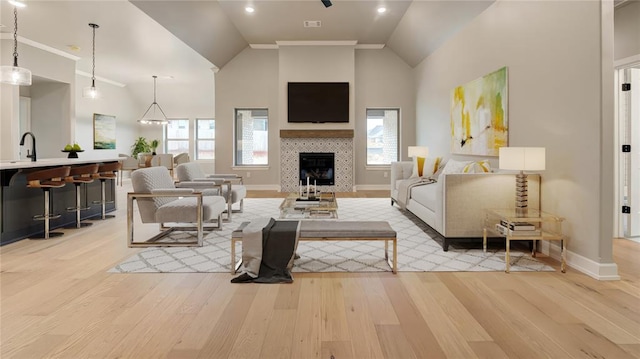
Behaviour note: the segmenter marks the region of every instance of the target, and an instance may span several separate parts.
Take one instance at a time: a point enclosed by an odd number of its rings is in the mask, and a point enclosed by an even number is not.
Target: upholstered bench
[[[397,237],[395,232],[388,222],[382,221],[314,221],[301,221],[299,228],[299,241],[334,241],[357,240],[368,241],[377,240],[385,242],[385,259],[389,265],[393,273],[397,273]],[[250,222],[243,222],[237,229],[232,232],[231,245],[231,272],[235,274],[242,261],[236,262],[236,257],[235,250],[237,241],[242,241],[243,237],[243,230]],[[392,241],[392,260],[389,256],[388,251],[389,241]]]

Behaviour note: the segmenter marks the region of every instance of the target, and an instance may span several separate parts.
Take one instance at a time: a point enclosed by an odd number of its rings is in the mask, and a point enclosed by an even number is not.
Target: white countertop
[[[97,159],[77,158],[47,158],[39,159],[34,162],[30,160],[4,160],[0,161],[0,170],[17,169],[22,169],[53,166],[72,165],[91,163],[98,163],[107,162],[122,161],[124,157],[118,157],[114,158],[101,158]]]

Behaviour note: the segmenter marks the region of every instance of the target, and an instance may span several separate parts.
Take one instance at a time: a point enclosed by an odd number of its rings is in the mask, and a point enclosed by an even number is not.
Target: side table
[[[510,241],[515,240],[533,240],[532,256],[535,257],[536,253],[536,244],[538,240],[557,240],[561,241],[561,272],[566,273],[566,239],[562,232],[562,223],[565,219],[560,217],[534,209],[528,209],[526,214],[518,214],[515,209],[485,209],[485,217],[483,233],[483,249],[486,253],[488,231],[505,238],[506,244],[506,253],[505,257],[506,267],[505,272],[509,273],[510,269]],[[532,224],[535,228],[534,233],[514,231],[509,229],[512,225],[521,223]],[[501,224],[506,228],[498,227]]]

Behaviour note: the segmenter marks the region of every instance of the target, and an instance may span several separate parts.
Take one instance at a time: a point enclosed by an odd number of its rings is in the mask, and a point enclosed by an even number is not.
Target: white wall
[[[623,5],[615,9],[615,16],[614,14],[615,24],[614,30],[615,42],[614,59],[618,60],[640,54],[640,1],[628,1]]]
[[[76,75],[76,109],[75,136],[71,143],[77,142],[85,152],[78,156],[97,159],[118,157],[119,153],[129,154],[131,146],[137,136],[137,127],[136,116],[139,111],[138,104],[133,98],[128,87],[123,87],[96,80],[96,87],[101,91],[101,97],[97,99],[89,99],[81,97],[83,88],[90,85],[90,79],[84,76]],[[116,116],[116,149],[93,149],[93,117],[94,113]]]
[[[15,160],[19,158],[19,143],[20,139],[19,116],[19,89],[15,86],[4,84],[0,84],[0,160]]]
[[[246,48],[218,72],[215,79],[215,94],[216,142],[215,146],[216,154],[215,173],[236,173],[242,175],[246,184],[279,185],[279,153],[278,149],[279,137],[278,120],[279,116],[278,97],[278,50],[258,50]],[[246,169],[241,171],[233,169],[234,108],[267,108],[269,117],[269,170]],[[251,177],[247,177],[247,172],[252,173]]]
[[[67,143],[72,142],[69,128],[71,116],[71,111],[70,106],[72,95],[71,91],[72,85],[68,83],[62,83],[53,82],[47,83],[33,84],[30,89],[31,101],[31,132],[35,135],[37,142],[37,159],[66,157],[61,151]],[[29,147],[24,146],[21,150],[23,159]]]
[[[407,146],[415,145],[415,107],[414,76],[413,69],[388,48],[378,50],[356,50],[355,55],[355,155],[355,184],[360,185],[384,185],[380,188],[388,188],[390,182],[388,166],[381,170],[366,169],[366,108],[400,108],[400,149],[401,159],[407,159]],[[383,175],[387,172],[387,178]]]
[[[51,107],[49,113],[45,108],[37,109],[32,109],[32,131],[36,137],[38,158],[55,157],[52,152],[59,141],[66,141],[72,137],[72,125],[75,114],[75,98],[69,94],[74,92],[75,61],[31,46],[19,43],[19,66],[29,69],[34,77],[38,77],[52,83],[47,85],[58,90],[48,98],[35,99],[44,96],[45,92],[38,90],[39,84],[29,90],[30,96],[32,96],[32,107],[41,104]],[[2,159],[18,159],[20,135],[16,124],[19,120],[17,107],[10,109],[5,109],[4,104],[17,104],[19,99],[13,98],[19,96],[20,91],[6,91],[6,84],[1,92],[3,107],[0,122],[3,128],[7,125],[8,131],[2,131]],[[13,40],[1,40],[0,63],[11,65],[13,61]],[[48,131],[53,128],[54,134]],[[66,86],[66,90],[59,87]]]
[[[450,123],[449,118],[450,92],[453,88],[504,66],[508,66],[509,106],[509,146],[541,146],[547,149],[547,170],[543,172],[542,209],[567,218],[563,228],[569,239],[569,250],[586,263],[612,264],[613,204],[612,158],[613,93],[601,89],[613,87],[612,3],[589,2],[535,1],[497,1],[442,47],[416,67],[417,95],[417,144],[429,146],[432,153],[450,157]]]

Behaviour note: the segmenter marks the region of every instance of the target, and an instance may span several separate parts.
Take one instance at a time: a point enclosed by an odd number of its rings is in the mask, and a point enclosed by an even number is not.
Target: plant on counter
[[[138,138],[131,147],[131,153],[132,157],[137,158],[139,153],[151,152],[151,147],[147,141],[145,137],[138,137]]]
[[[159,141],[157,139],[153,139],[155,140],[152,140],[150,145],[152,152],[153,155],[156,155],[156,150],[159,144]]]

